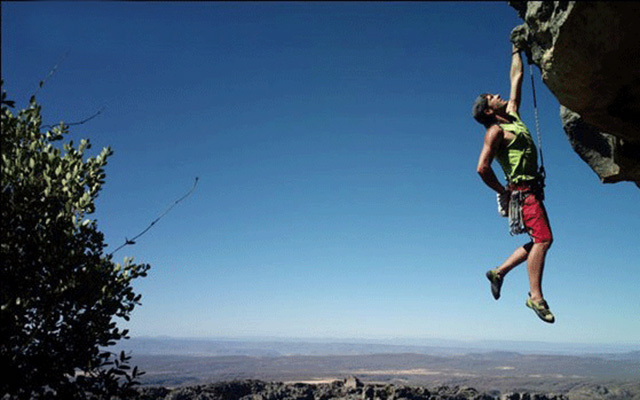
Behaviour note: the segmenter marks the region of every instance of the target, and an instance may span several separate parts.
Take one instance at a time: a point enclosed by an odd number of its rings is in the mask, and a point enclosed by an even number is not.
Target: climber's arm
[[[519,49],[514,44],[512,47],[512,59],[510,75],[511,85],[510,97],[506,111],[518,113],[521,100],[521,91],[523,76],[523,64]]]
[[[494,125],[486,131],[484,141],[484,145],[479,158],[477,167],[477,171],[484,183],[496,192],[501,194],[506,192],[506,188],[500,183],[493,170],[491,164],[496,155],[498,149],[504,138],[504,132],[498,125]]]

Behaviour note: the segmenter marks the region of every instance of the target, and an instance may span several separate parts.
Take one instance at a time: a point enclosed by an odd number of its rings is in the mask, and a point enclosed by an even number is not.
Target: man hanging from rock
[[[509,208],[511,233],[528,233],[532,241],[515,250],[498,268],[487,271],[486,275],[490,282],[493,296],[496,300],[500,297],[500,292],[503,281],[508,272],[526,260],[530,287],[529,296],[526,301],[526,306],[534,310],[540,319],[548,323],[553,323],[555,318],[543,296],[541,285],[546,255],[552,243],[553,238],[547,214],[543,202],[542,175],[538,168],[536,148],[531,136],[518,114],[521,98],[521,89],[523,77],[523,64],[519,49],[514,45],[512,49],[512,58],[510,74],[511,87],[509,100],[505,101],[497,94],[481,94],[475,101],[472,109],[473,117],[486,128],[483,147],[478,162],[477,171],[484,183],[497,193],[500,211]],[[497,178],[491,166],[496,157],[503,170],[508,185],[503,186]]]

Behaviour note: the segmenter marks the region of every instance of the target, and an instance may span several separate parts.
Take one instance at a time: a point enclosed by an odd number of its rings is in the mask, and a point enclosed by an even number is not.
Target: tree
[[[132,259],[125,258],[123,264],[113,262],[111,255],[105,253],[104,235],[98,230],[96,221],[86,217],[95,211],[94,202],[104,183],[104,168],[112,151],[108,146],[96,156],[85,158],[85,152],[91,147],[89,141],[84,139],[74,148],[73,141],[60,145],[70,126],[63,123],[43,131],[40,106],[33,95],[28,107],[13,115],[11,109],[15,107],[2,89],[1,142],[2,160],[1,183],[1,227],[0,280],[1,284],[0,363],[4,368],[0,383],[0,397],[7,394],[12,398],[104,398],[129,394],[141,372],[128,366],[129,357],[124,352],[119,355],[103,350],[128,336],[127,330],[120,330],[115,321],[119,318],[127,320],[142,296],[133,292],[132,283],[134,279],[145,276],[150,266],[146,264],[134,264]]]

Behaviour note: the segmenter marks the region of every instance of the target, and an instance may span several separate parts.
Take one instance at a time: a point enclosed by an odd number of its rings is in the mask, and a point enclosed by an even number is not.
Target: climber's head
[[[493,94],[485,93],[478,96],[473,104],[472,111],[473,118],[487,128],[496,123],[496,114],[501,114],[505,112],[508,102],[502,99],[499,94]]]

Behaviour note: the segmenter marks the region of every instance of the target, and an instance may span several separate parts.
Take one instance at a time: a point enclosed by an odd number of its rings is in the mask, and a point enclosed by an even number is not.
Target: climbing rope
[[[538,147],[540,155],[540,165],[539,172],[542,178],[541,184],[543,189],[544,185],[544,181],[546,177],[546,173],[544,167],[544,162],[542,148],[542,142],[539,121],[539,117],[536,96],[534,80],[532,63],[529,63],[529,67],[531,80],[533,99],[534,109]]]

